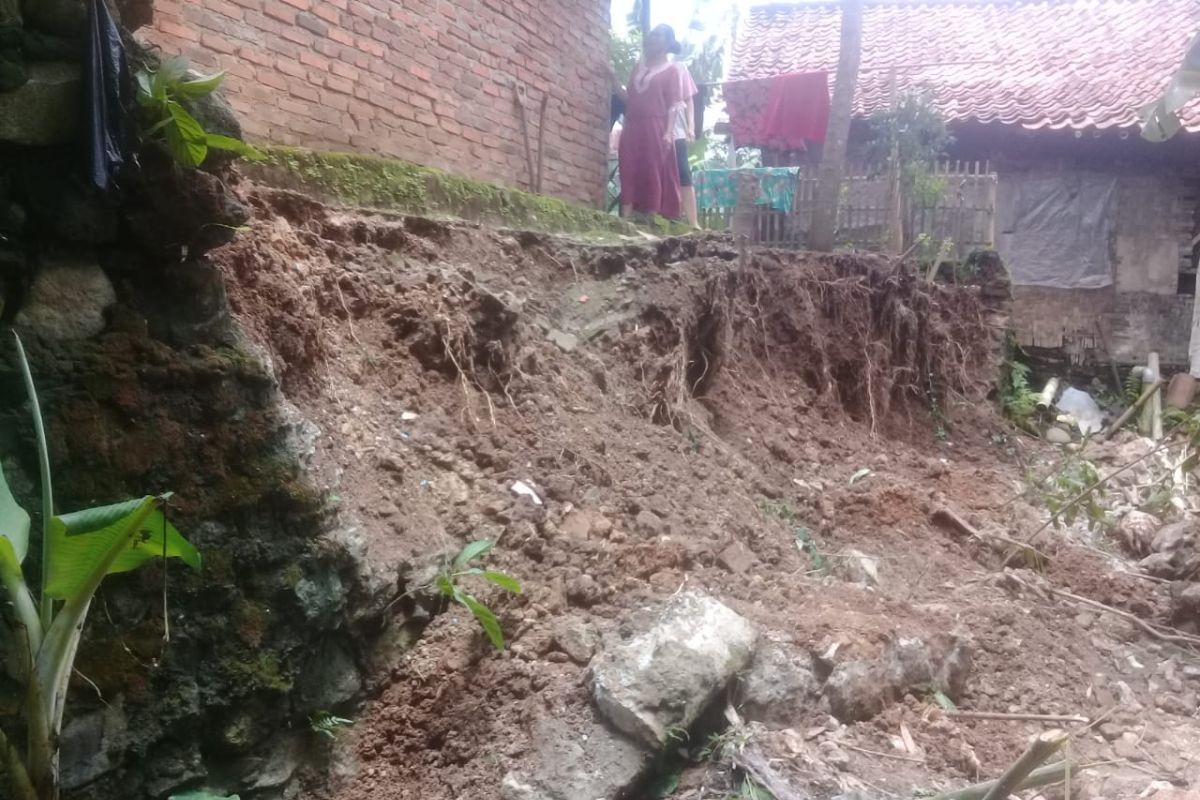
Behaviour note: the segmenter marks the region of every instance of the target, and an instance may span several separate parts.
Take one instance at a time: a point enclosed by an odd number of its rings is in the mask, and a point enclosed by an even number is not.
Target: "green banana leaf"
[[[45,595],[62,600],[71,597],[84,586],[89,576],[107,556],[113,547],[125,547],[108,569],[106,575],[134,570],[148,560],[164,555],[164,532],[166,537],[165,556],[179,558],[195,570],[200,570],[201,560],[198,551],[165,518],[159,509],[152,510],[131,542],[122,543],[121,534],[128,522],[146,502],[155,502],[149,497],[107,506],[97,507],[54,517],[52,522],[48,573]]]
[[[30,526],[30,518],[27,512],[18,505],[9,488],[0,466],[0,561],[19,572],[20,564],[24,561],[27,551]]]

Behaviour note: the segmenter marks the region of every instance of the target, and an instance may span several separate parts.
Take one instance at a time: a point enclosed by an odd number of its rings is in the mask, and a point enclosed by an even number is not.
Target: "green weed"
[[[318,711],[309,717],[310,728],[313,732],[330,739],[334,738],[340,729],[354,724],[353,720],[336,716],[327,711]]]
[[[486,539],[468,543],[454,558],[447,569],[435,579],[435,586],[439,593],[469,610],[479,623],[495,648],[502,651],[505,647],[505,640],[498,620],[490,608],[459,586],[459,580],[469,577],[478,577],[509,592],[520,594],[522,590],[520,583],[507,573],[469,566],[474,562],[492,550],[494,543]]]

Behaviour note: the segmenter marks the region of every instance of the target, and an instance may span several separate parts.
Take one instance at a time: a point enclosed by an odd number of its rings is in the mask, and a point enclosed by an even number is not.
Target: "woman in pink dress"
[[[634,68],[626,89],[624,122],[619,145],[619,164],[622,212],[626,216],[635,213],[652,215],[657,214],[670,219],[679,218],[681,209],[679,177],[674,144],[674,125],[678,109],[684,104],[679,76],[668,58],[668,53],[678,53],[681,48],[670,25],[658,25],[644,37],[643,57]]]

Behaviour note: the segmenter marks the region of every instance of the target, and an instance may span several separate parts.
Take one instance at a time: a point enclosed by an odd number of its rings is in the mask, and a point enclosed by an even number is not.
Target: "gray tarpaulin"
[[[1011,273],[1014,284],[1063,288],[1101,288],[1112,284],[1110,241],[1116,191],[1116,178],[1100,174],[1075,172],[1052,174],[1001,174],[997,195],[997,248]]]

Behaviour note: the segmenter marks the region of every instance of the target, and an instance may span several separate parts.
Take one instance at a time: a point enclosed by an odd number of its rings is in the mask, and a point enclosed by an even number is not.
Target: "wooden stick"
[[[1097,436],[1097,440],[1102,442],[1108,439],[1136,414],[1141,407],[1146,403],[1155,392],[1159,391],[1164,384],[1164,380],[1160,377],[1143,390],[1135,402],[1125,410],[1109,428],[1103,431]]]
[[[543,92],[539,107],[537,141],[536,174],[534,181],[534,191],[537,195],[542,193],[543,187],[544,147],[545,120],[549,96],[549,92]]]
[[[1045,786],[1060,782],[1064,779],[1067,769],[1067,762],[1061,762],[1045,766],[1031,772],[1018,788],[1018,790]],[[943,793],[936,796],[931,800],[982,800],[998,781],[994,780],[972,785],[964,788]],[[1084,765],[1070,765],[1070,772],[1077,775],[1080,771],[1099,765],[1097,764],[1086,764]]]
[[[912,756],[907,756],[882,752],[856,746],[843,742],[839,742],[837,746],[847,749],[869,755],[883,758],[909,762],[924,763],[925,759]]]
[[[1034,721],[1089,724],[1089,718],[1076,715],[1063,715],[1024,713],[1012,713],[977,711],[967,711],[952,710],[944,712],[946,716],[953,718],[1010,721]]]
[[[1057,589],[1048,589],[1050,593],[1118,616],[1129,621],[1151,636],[1160,640],[1179,644],[1200,645],[1200,637],[1185,633],[1176,629],[1152,625],[1133,614],[1107,605],[1094,600]]]
[[[994,784],[988,792],[983,796],[983,800],[1005,800],[1011,794],[1021,788],[1024,782],[1037,767],[1041,765],[1069,739],[1068,735],[1059,730],[1040,733],[1032,738],[1028,747],[1022,754]]]
[[[942,507],[935,510],[931,516],[931,521],[957,531],[964,535],[982,540],[990,539],[1007,544],[1033,555],[1043,563],[1049,563],[1049,556],[1026,542],[1021,542],[1001,534],[981,532],[949,508]],[[1006,563],[1016,551],[1010,551],[1005,559]]]

